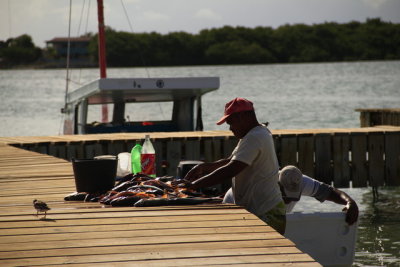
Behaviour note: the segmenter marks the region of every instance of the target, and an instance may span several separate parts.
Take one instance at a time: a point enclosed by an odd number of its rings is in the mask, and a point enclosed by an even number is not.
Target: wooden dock
[[[273,130],[276,153],[281,166],[292,165],[298,166],[304,173],[321,181],[342,188],[349,187],[384,186],[382,185],[400,186],[400,126],[376,126],[376,127],[321,129]],[[176,175],[176,167],[181,160],[197,160],[212,161],[229,156],[238,141],[230,131],[206,131],[198,132],[150,133],[157,155],[157,175]],[[0,142],[14,146],[69,160],[73,158],[93,158],[94,156],[107,154],[116,155],[121,152],[129,152],[137,140],[143,142],[145,133],[118,133],[116,134],[79,135],[52,136],[48,137],[0,137]]]
[[[242,266],[251,264],[261,266],[320,266],[311,257],[297,249],[292,242],[283,237],[256,217],[239,207],[232,205],[209,205],[141,208],[127,207],[103,207],[100,203],[80,202],[63,202],[64,196],[75,191],[75,187],[71,163],[63,159],[10,146],[0,141],[0,266],[42,266],[68,264],[72,266],[202,266],[231,265]],[[45,220],[37,216],[32,204],[33,198],[45,201],[51,208]],[[77,137],[71,136],[67,142],[60,137],[62,144],[69,142],[80,142]],[[37,138],[36,142],[43,140],[54,142],[55,138]]]
[[[356,109],[355,111],[361,112],[360,113],[360,126],[363,127],[370,127],[378,125],[385,125],[400,126],[400,108],[395,109],[395,108],[378,109],[376,108],[374,109]]]

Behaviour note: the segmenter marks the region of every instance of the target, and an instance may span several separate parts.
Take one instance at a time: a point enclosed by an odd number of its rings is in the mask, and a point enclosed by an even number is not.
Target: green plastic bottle
[[[141,154],[142,146],[139,144],[137,144],[132,148],[131,153],[131,170],[133,174],[141,173]]]

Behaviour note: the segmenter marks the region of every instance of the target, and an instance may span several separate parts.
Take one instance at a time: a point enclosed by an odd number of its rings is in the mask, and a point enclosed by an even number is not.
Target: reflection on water
[[[372,188],[359,188],[341,189],[350,195],[358,204],[360,211],[359,223],[354,266],[400,266],[400,187],[387,187],[383,188],[379,188],[379,200],[373,204]],[[341,210],[342,206],[328,202],[320,203],[313,198],[307,197],[303,197],[293,211],[313,212],[334,211],[336,212]]]
[[[365,210],[360,218],[359,230],[355,260],[355,266],[371,265],[386,266],[400,266],[400,188],[385,188],[379,190],[379,200],[374,204],[372,200],[372,194],[367,193],[363,195],[363,202],[369,205],[364,205]]]

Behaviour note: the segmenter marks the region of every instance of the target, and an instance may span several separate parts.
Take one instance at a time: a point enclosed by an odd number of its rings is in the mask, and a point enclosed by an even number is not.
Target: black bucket
[[[177,176],[179,179],[183,179],[190,170],[197,165],[203,163],[203,161],[193,160],[187,160],[185,161],[180,161],[177,167]]]
[[[101,192],[105,192],[113,188],[115,184],[116,173],[118,161],[117,156],[113,158],[87,159],[72,159],[72,162],[75,179],[76,188],[77,192],[86,192],[90,193]]]

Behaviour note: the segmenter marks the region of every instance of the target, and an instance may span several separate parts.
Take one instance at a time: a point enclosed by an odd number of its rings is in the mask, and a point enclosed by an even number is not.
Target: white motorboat
[[[105,133],[128,132],[162,132],[203,130],[202,121],[202,116],[201,97],[208,92],[219,89],[219,77],[186,77],[184,78],[100,78],[79,88],[72,92],[67,94],[65,107],[62,112],[65,114],[64,123],[64,134],[84,134]],[[134,119],[134,115],[127,116],[126,112],[126,105],[134,105],[140,103],[156,103],[164,104],[168,101],[172,106],[172,116],[169,116],[170,120],[156,121],[138,121]],[[103,122],[100,118],[92,122],[88,122],[89,112],[91,111],[90,106],[100,106],[109,104],[113,105],[112,120]],[[133,120],[127,120],[128,117]]]

